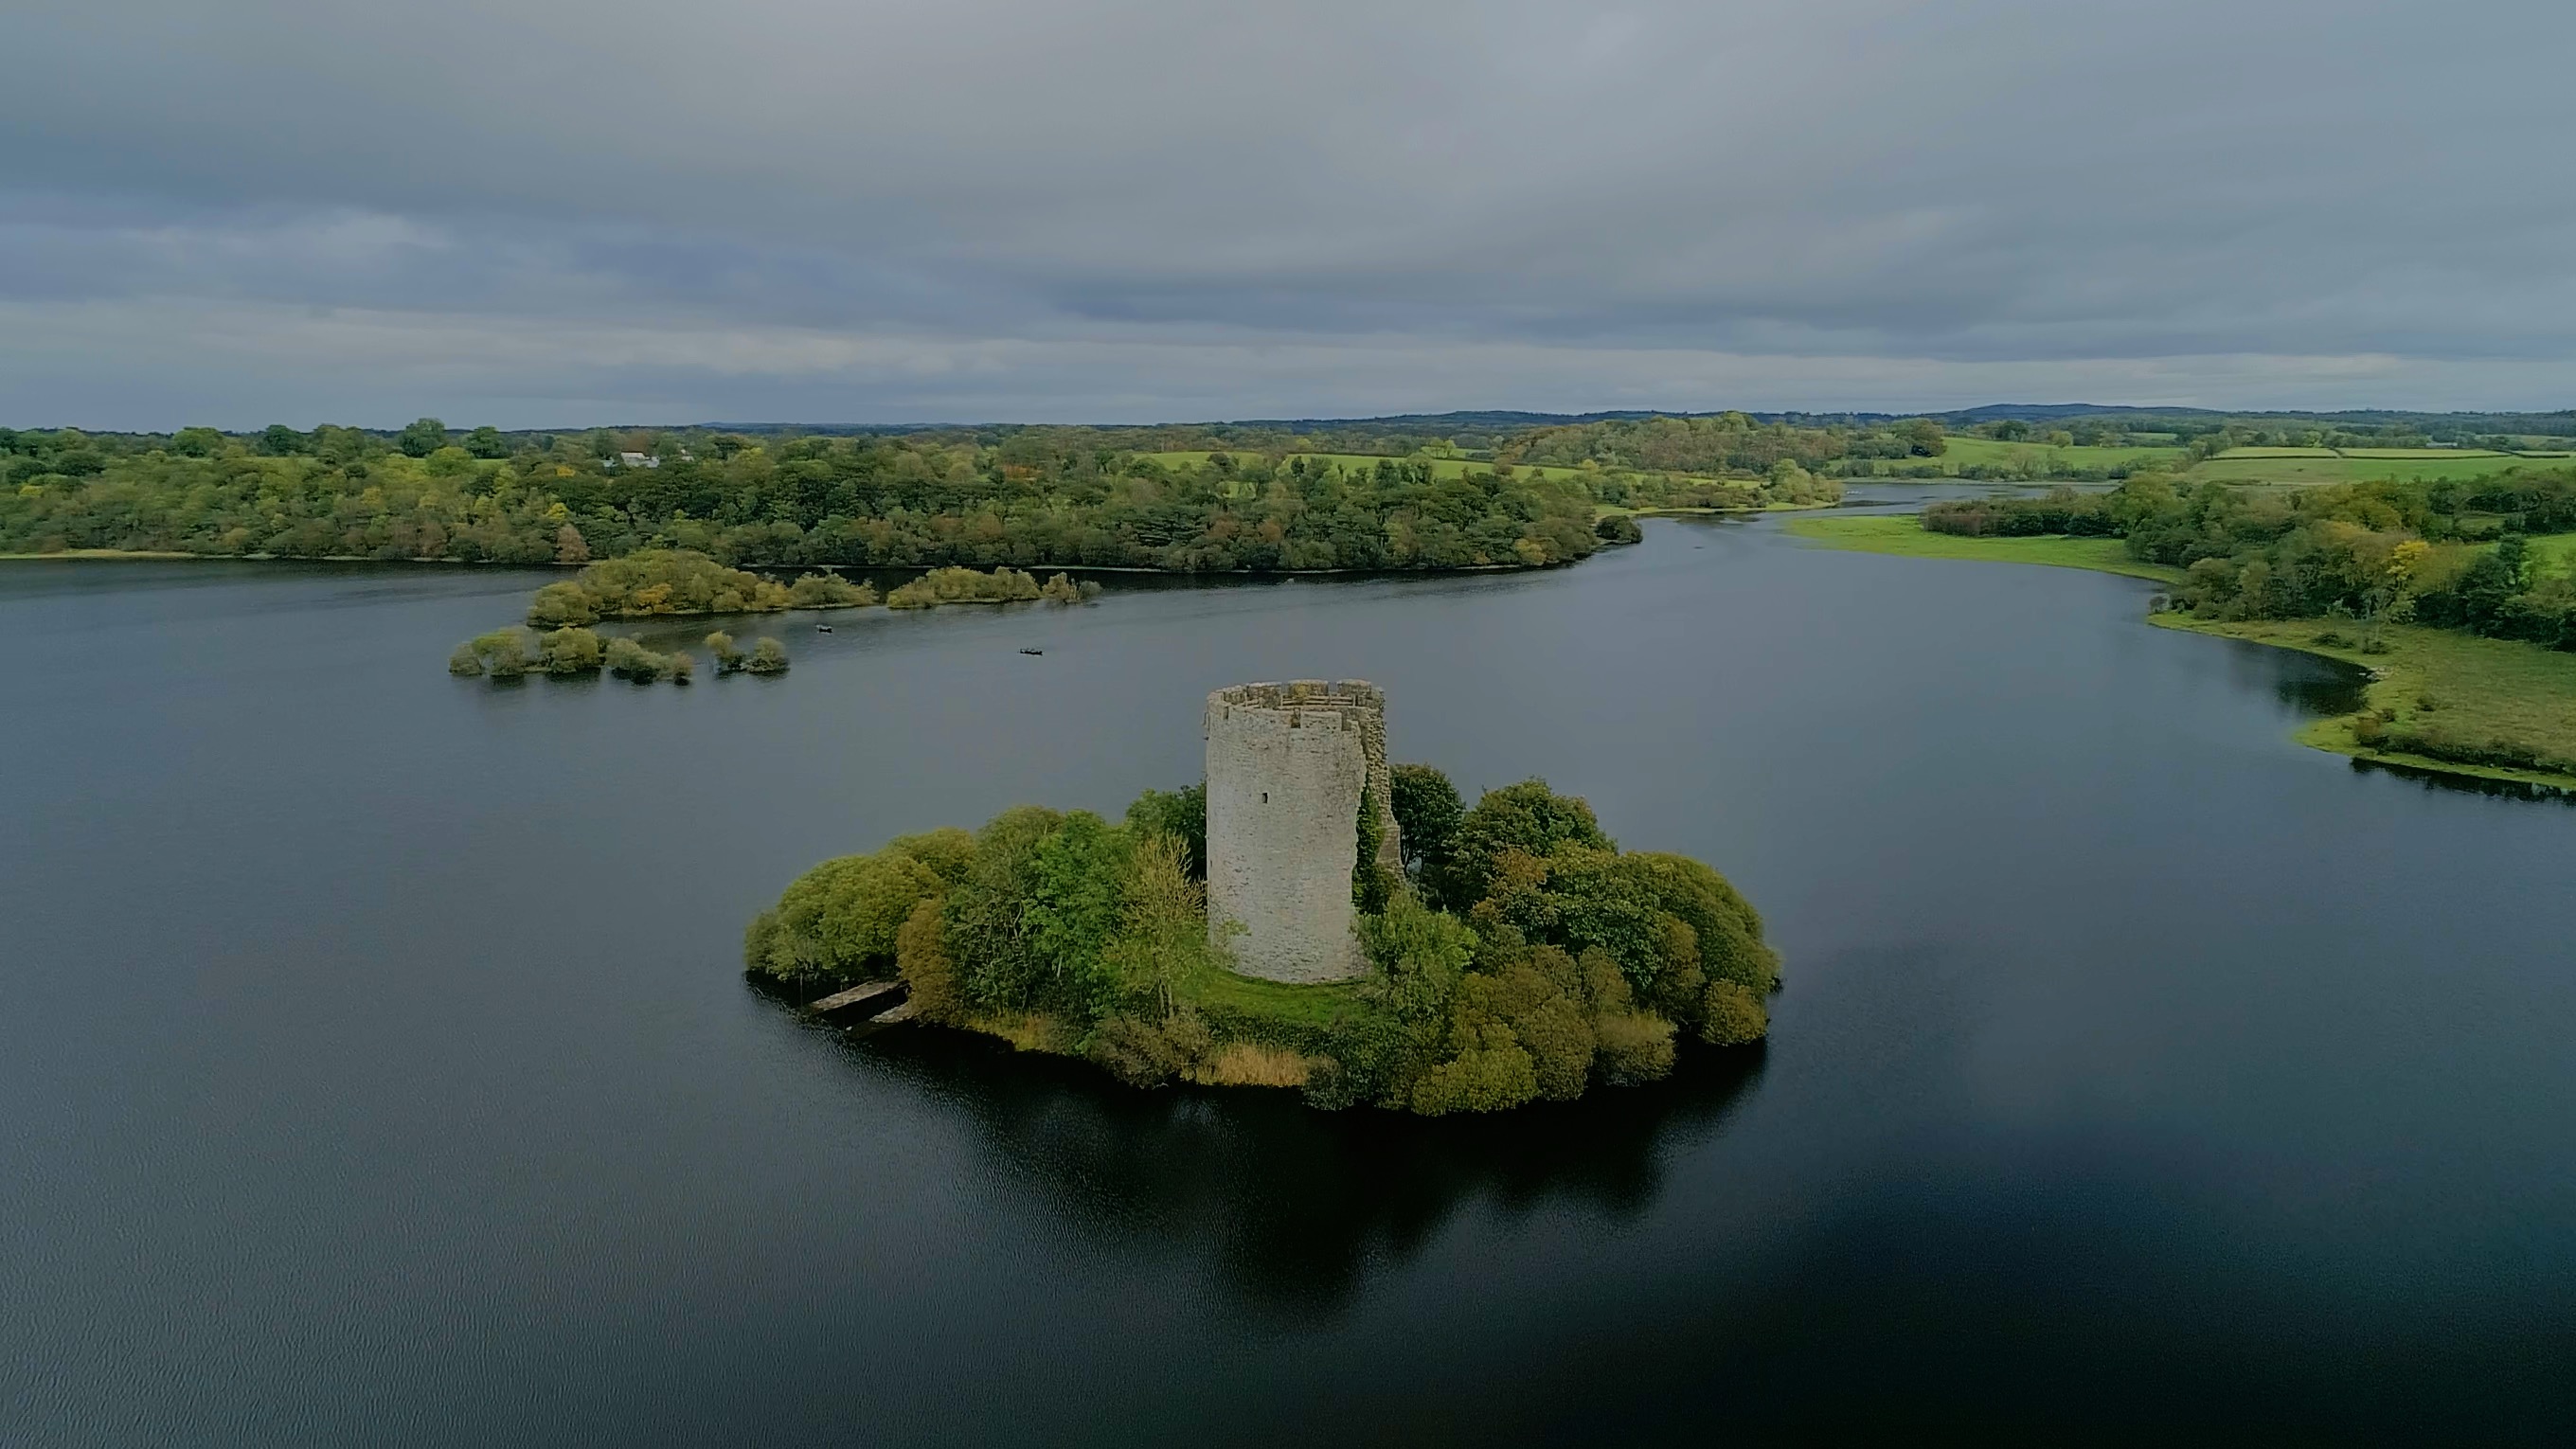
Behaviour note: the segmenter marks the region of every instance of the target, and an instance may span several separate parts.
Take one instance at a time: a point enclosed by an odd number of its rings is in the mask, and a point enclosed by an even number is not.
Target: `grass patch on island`
[[[1837,549],[1915,557],[2016,563],[2087,569],[2170,583],[2181,580],[2181,571],[2129,557],[2123,540],[2045,536],[2000,538],[1963,536],[1926,532],[1915,515],[1843,515],[1796,518],[1784,525],[1789,533],[1816,545]]]
[[[1322,1027],[1359,1002],[1355,982],[1288,984],[1251,977],[1227,970],[1213,970],[1193,983],[1187,995],[1200,1006],[1309,1027]]]

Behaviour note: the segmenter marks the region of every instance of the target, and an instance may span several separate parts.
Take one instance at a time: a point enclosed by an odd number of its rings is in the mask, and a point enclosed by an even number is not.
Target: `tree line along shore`
[[[2376,478],[2470,480],[2569,455],[2576,413],[2223,415],[2184,411],[2003,409],[2032,416],[1622,415],[1562,421],[1517,414],[1462,414],[1349,422],[811,430],[772,428],[594,429],[572,432],[453,429],[427,417],[398,430],[273,425],[251,434],[188,426],[166,434],[0,428],[0,555],[133,554],[574,564],[656,548],[689,548],[734,566],[1133,568],[1185,572],[1549,567],[1634,536],[1628,512],[1739,510],[1831,503],[1850,478],[2112,481],[2153,469],[2201,480],[2280,485]]]
[[[2526,469],[2475,480],[2395,480],[2259,491],[2145,473],[2103,493],[1935,502],[1918,515],[1796,520],[1790,531],[1826,546],[1919,556],[2041,563],[2133,574],[2167,585],[2153,619],[2163,625],[2303,650],[2368,668],[2372,677],[2360,712],[2307,725],[2300,738],[2317,747],[2440,773],[2576,789],[2576,469]]]
[[[759,982],[804,996],[855,981],[899,977],[916,1018],[1090,1061],[1139,1088],[1174,1082],[1297,1089],[1319,1108],[1374,1106],[1429,1115],[1496,1111],[1659,1078],[1675,1069],[1678,1039],[1736,1049],[1763,1039],[1780,968],[1754,911],[1717,871],[1681,856],[1619,850],[1584,803],[1533,780],[1487,793],[1471,810],[1436,769],[1396,766],[1391,803],[1404,856],[1400,872],[1361,849],[1351,887],[1370,970],[1356,982],[1294,986],[1238,975],[1206,918],[1204,787],[1144,794],[1115,822],[1087,812],[1016,807],[972,833],[953,828],[898,838],[875,852],[823,862],[791,885],[746,931],[745,970]]]

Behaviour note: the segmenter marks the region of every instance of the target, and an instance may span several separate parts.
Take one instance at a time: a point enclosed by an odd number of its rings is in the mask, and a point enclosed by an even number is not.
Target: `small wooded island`
[[[1679,855],[1620,851],[1585,803],[1533,780],[1489,792],[1470,810],[1440,771],[1386,761],[1383,695],[1363,682],[1298,681],[1221,689],[1207,702],[1207,776],[1200,786],[1140,796],[1121,821],[1024,805],[974,831],[939,829],[815,866],[747,930],[746,971],[809,992],[879,979],[902,985],[908,1016],[1098,1063],[1126,1082],[1297,1087],[1319,1108],[1372,1105],[1427,1114],[1499,1110],[1668,1075],[1681,1031],[1721,1047],[1762,1040],[1780,971],[1757,914],[1717,871]]]
[[[826,573],[804,573],[790,584],[722,564],[693,550],[653,549],[585,566],[573,580],[545,585],[535,592],[522,628],[504,628],[458,644],[447,660],[451,675],[513,681],[534,672],[562,678],[608,672],[644,684],[662,678],[686,684],[694,675],[694,657],[685,650],[659,654],[628,638],[604,638],[588,627],[605,619],[650,621],[686,617],[874,607],[880,600],[873,586]],[[1041,601],[1066,606],[1098,597],[1099,585],[1057,573],[1042,584],[1028,572],[1002,567],[986,573],[963,567],[941,567],[893,589],[882,602],[890,609],[926,609],[955,604]],[[784,646],[776,638],[760,637],[746,654],[726,631],[716,631],[703,639],[720,673],[780,674],[789,666]]]

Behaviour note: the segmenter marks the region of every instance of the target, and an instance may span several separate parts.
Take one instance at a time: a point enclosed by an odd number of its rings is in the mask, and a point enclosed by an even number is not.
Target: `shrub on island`
[[[606,666],[611,674],[640,683],[648,683],[667,677],[676,683],[688,683],[693,670],[693,659],[685,652],[665,654],[647,649],[631,638],[620,637],[609,640],[605,658]]]
[[[746,672],[758,675],[774,675],[786,672],[789,666],[789,659],[783,644],[775,638],[763,636],[756,641],[753,650],[740,667]]]
[[[612,674],[642,683],[664,678],[685,685],[694,674],[695,659],[685,651],[666,654],[650,650],[626,637],[604,638],[586,627],[565,627],[538,634],[522,629],[494,631],[459,645],[449,658],[449,673],[461,677],[491,676],[494,680],[514,680],[534,671],[562,679],[596,674],[604,667]]]
[[[462,645],[450,656],[449,669],[451,674],[467,677],[489,674],[495,681],[523,678],[533,666],[534,654],[528,634],[524,630],[508,629],[482,634]]]
[[[891,591],[884,602],[894,609],[928,608],[965,603],[1001,603],[1037,600],[1043,596],[1041,586],[1030,573],[1004,566],[987,573],[964,567],[939,567]]]
[[[587,565],[574,579],[541,587],[530,604],[526,622],[539,628],[589,625],[603,619],[778,611],[790,608],[864,607],[877,602],[873,587],[825,574],[806,574],[788,585],[742,570],[729,568],[693,550],[654,549]]]
[[[1087,580],[1077,583],[1062,571],[1050,577],[1040,588],[1040,595],[1046,602],[1056,605],[1070,605],[1087,601],[1098,596],[1102,590],[1098,583]]]
[[[601,668],[606,653],[601,637],[587,628],[567,627],[553,630],[539,637],[538,654],[541,666],[548,675],[571,676],[595,673]]]
[[[1296,987],[1239,976],[1206,927],[1204,790],[1145,793],[1117,823],[1087,812],[1016,807],[972,835],[953,829],[900,838],[874,854],[827,861],[796,882],[747,932],[745,962],[751,974],[812,987],[899,975],[918,1018],[1004,1037],[1022,1048],[1084,1056],[1134,1086],[1174,1081],[1298,1086],[1318,1108],[1370,1105],[1431,1115],[1498,1110],[1658,1079],[1673,1070],[1679,1033],[1722,1048],[1761,1041],[1779,969],[1758,917],[1718,872],[1679,855],[1620,852],[1583,803],[1534,780],[1489,793],[1469,811],[1437,770],[1402,766],[1393,800],[1408,864],[1379,911],[1358,918],[1370,972],[1355,982]]]

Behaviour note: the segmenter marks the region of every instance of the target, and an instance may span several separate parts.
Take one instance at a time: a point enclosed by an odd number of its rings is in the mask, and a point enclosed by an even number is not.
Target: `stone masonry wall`
[[[1231,948],[1243,973],[1286,983],[1347,979],[1367,967],[1354,932],[1351,877],[1357,854],[1357,819],[1364,788],[1373,800],[1381,831],[1380,864],[1396,869],[1400,860],[1386,751],[1383,694],[1364,681],[1296,681],[1235,686],[1210,695],[1205,713],[1208,832],[1208,913],[1212,938]]]

